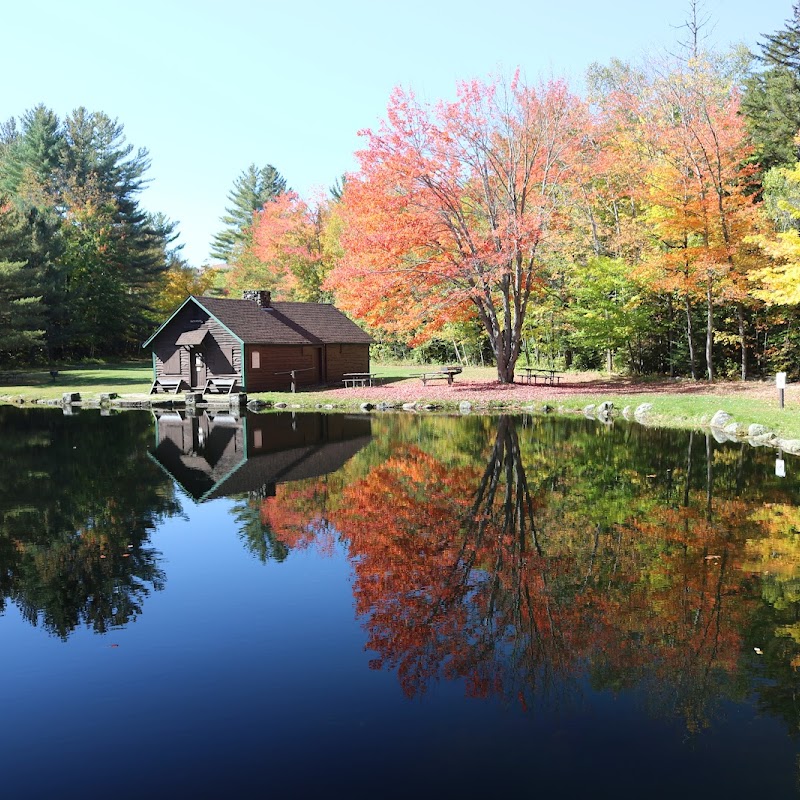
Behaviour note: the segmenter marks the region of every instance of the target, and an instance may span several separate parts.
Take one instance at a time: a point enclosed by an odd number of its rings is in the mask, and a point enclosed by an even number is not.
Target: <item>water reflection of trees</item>
[[[405,692],[414,696],[436,679],[462,678],[472,695],[500,694],[526,706],[555,699],[584,671],[596,688],[616,691],[637,685],[661,713],[680,714],[691,731],[706,725],[720,696],[740,696],[748,691],[742,669],[759,674],[759,702],[778,706],[795,727],[800,717],[793,705],[800,654],[797,527],[764,511],[765,503],[797,522],[791,485],[777,483],[751,449],[720,447],[705,436],[631,428],[599,430],[588,423],[500,417],[491,430],[485,421],[469,421],[470,455],[453,448],[455,436],[427,437],[421,422],[413,435],[399,435],[392,448],[326,496],[324,521],[343,533],[353,563],[356,610],[364,621],[376,667],[396,668]],[[269,499],[272,519],[296,520],[277,531],[292,548],[314,537],[314,498],[320,487],[306,484]]]
[[[70,417],[52,411],[0,408],[0,425],[4,431],[0,443],[0,612],[10,600],[28,621],[64,639],[81,624],[101,633],[136,619],[149,592],[162,588],[165,579],[155,550],[149,546],[149,537],[159,518],[179,512],[171,484],[146,455],[152,432],[149,414],[124,414],[101,419],[88,412]]]

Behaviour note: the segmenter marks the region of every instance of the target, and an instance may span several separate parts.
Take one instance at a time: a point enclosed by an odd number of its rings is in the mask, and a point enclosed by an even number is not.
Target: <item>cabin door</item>
[[[318,376],[319,383],[324,384],[327,382],[325,372],[325,365],[323,355],[323,347],[315,348],[316,373]]]
[[[193,388],[197,388],[204,389],[207,377],[207,370],[206,366],[205,355],[202,350],[195,348],[191,348],[190,353],[190,373]]]

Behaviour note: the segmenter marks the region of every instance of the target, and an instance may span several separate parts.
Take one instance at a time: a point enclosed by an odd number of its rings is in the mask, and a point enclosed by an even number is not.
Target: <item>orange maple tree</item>
[[[413,94],[396,89],[390,98],[387,118],[378,131],[363,131],[368,146],[358,154],[361,171],[347,178],[342,211],[346,227],[342,237],[344,255],[326,281],[342,307],[373,326],[413,335],[413,342],[427,338],[449,321],[476,314],[486,331],[496,359],[499,381],[512,383],[521,345],[521,330],[529,302],[541,283],[545,255],[560,226],[570,168],[585,120],[585,107],[560,81],[530,88],[516,76],[510,84],[473,82],[460,84],[456,101],[430,106],[419,102]]]
[[[230,288],[243,289],[259,286],[271,289],[277,298],[314,302],[319,300],[323,271],[323,251],[321,236],[324,209],[319,205],[309,205],[294,192],[288,191],[278,195],[254,213],[249,245],[227,275],[227,282]]]

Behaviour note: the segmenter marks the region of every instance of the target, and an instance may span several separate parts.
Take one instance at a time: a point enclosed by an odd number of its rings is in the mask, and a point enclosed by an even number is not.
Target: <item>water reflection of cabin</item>
[[[368,415],[336,415],[277,413],[261,415],[247,414],[241,418],[228,414],[203,414],[194,416],[181,412],[156,412],[156,444],[153,457],[198,502],[243,493],[256,493],[266,497],[274,494],[276,484],[316,477],[336,471],[371,440],[371,424]]]
[[[252,392],[289,389],[289,372],[295,370],[299,386],[341,383],[344,373],[369,372],[369,348],[372,338],[331,304],[288,302],[272,302],[268,291],[255,290],[244,293],[244,300],[190,296],[143,346],[152,349],[154,380],[204,389],[208,379],[236,377],[236,390]]]

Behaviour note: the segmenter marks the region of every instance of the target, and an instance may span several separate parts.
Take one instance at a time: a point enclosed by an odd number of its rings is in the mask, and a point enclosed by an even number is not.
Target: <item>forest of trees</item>
[[[706,24],[693,2],[677,55],[632,64],[615,61],[588,69],[586,96],[578,96],[562,81],[529,85],[520,77],[463,83],[454,102],[430,104],[398,89],[391,97],[385,121],[377,131],[365,131],[359,170],[338,182],[325,199],[307,203],[289,190],[269,196],[229,252],[222,290],[236,291],[259,283],[285,299],[332,300],[374,333],[378,355],[495,363],[500,381],[511,381],[518,358],[569,368],[597,368],[713,379],[719,375],[747,378],[783,369],[796,374],[800,344],[798,305],[800,301],[800,137],[800,7],[796,4],[784,29],[763,37],[756,55],[737,48],[723,54],[703,50]],[[253,187],[260,172],[252,165],[237,183],[242,208],[251,208],[241,186],[249,175]]]
[[[165,287],[170,266],[181,262],[172,246],[176,226],[162,215],[147,214],[140,206],[138,196],[144,186],[149,163],[147,151],[127,143],[122,124],[103,113],[79,108],[62,120],[52,110],[40,105],[5,123],[0,131],[0,354],[3,360],[57,360],[126,354],[138,347],[154,324],[154,303]]]
[[[375,335],[377,356],[496,364],[499,381],[511,381],[519,358],[563,368],[592,368],[699,378],[764,376],[779,369],[797,375],[800,350],[800,3],[780,30],[762,35],[757,51],[709,52],[703,48],[707,24],[693,2],[675,55],[590,66],[583,95],[558,80],[529,84],[521,75],[462,83],[453,100],[425,104],[409,92],[395,90],[380,128],[364,132],[358,170],[339,179],[325,198],[302,199],[273,165],[249,165],[236,179],[210,253],[227,264],[226,269],[198,271],[173,247],[176,224],[141,210],[138,199],[148,165],[147,152],[126,143],[121,123],[79,108],[63,120],[40,105],[0,129],[0,356],[4,361],[132,355],[154,325],[189,292],[214,291],[235,296],[244,288],[269,288],[278,299],[333,301]]]

